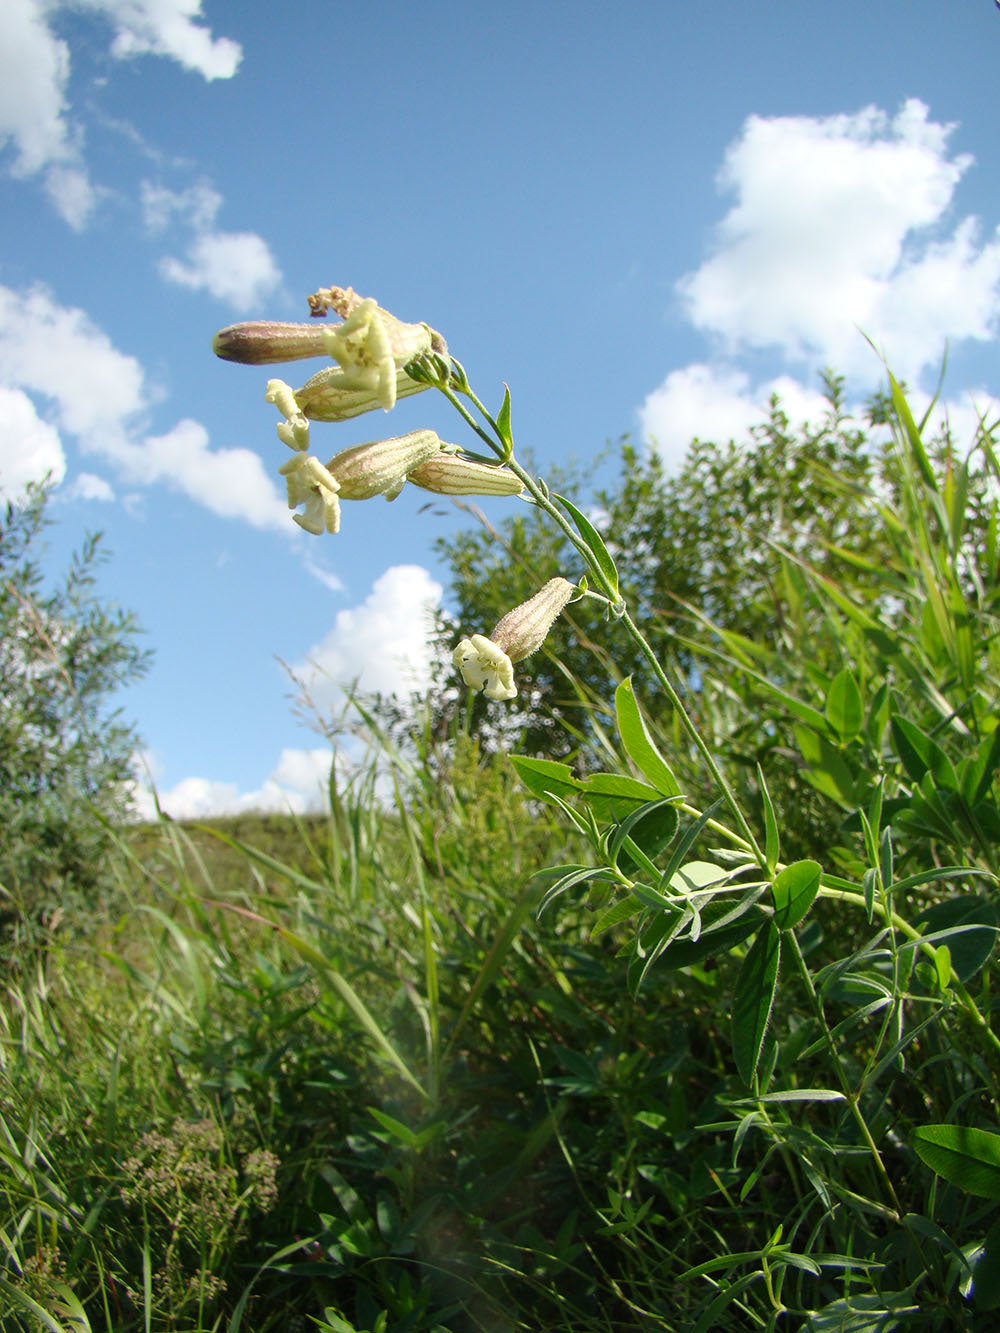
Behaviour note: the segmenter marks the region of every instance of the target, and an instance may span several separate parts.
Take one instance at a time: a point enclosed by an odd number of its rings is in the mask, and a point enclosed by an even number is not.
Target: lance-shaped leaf
[[[761,927],[744,961],[734,990],[731,1027],[734,1055],[739,1073],[746,1085],[751,1088],[760,1058],[776,992],[780,959],[781,933],[772,919]]]
[[[591,554],[596,570],[603,578],[608,593],[616,602],[620,596],[618,571],[603,539],[590,521],[574,504],[564,497],[556,495],[552,496],[571,516],[582,541]]]
[[[615,694],[615,705],[618,727],[626,753],[646,779],[666,797],[680,794],[680,787],[670,767],[659,751],[651,737],[634,694],[631,676],[618,685]]]

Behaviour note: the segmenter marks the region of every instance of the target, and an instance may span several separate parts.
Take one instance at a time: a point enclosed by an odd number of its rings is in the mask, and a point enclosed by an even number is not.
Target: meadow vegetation
[[[861,423],[847,417],[842,384],[828,377],[829,417],[810,431],[792,432],[778,402],[754,441],[696,445],[676,476],[625,443],[620,478],[595,497],[571,486],[533,506],[495,531],[480,527],[443,544],[463,630],[484,628],[558,572],[583,590],[518,674],[522,698],[491,704],[447,678],[409,706],[362,699],[372,760],[331,778],[329,814],[133,826],[77,784],[65,827],[76,854],[90,846],[91,893],[51,902],[53,854],[5,833],[7,980],[0,998],[1,1326],[8,1329],[396,1333],[538,1330],[990,1330],[1000,1317],[1000,1047],[993,995],[998,908],[1000,477],[993,422],[962,447],[916,419],[894,379]],[[476,419],[513,463],[508,402]],[[13,757],[21,724],[5,703],[6,746]],[[94,842],[76,835],[85,805]],[[444,384],[461,395],[460,366]],[[45,892],[29,893],[35,863]]]

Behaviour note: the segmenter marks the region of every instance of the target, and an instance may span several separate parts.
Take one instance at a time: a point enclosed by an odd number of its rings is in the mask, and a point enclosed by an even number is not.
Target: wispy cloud
[[[158,183],[144,181],[141,188],[141,203],[145,222],[150,232],[159,233],[173,223],[188,227],[193,233],[183,258],[165,257],[159,261],[159,271],[166,281],[195,290],[204,290],[242,313],[258,305],[280,285],[281,272],[265,240],[254,232],[227,232],[215,228],[215,219],[223,201],[222,196],[206,183],[200,183],[181,191],[174,191]]]
[[[5,0],[0,48],[0,148],[10,145],[13,150],[10,172],[21,179],[40,175],[54,207],[70,226],[79,230],[89,222],[103,191],[92,182],[85,160],[83,122],[70,101],[71,52],[68,43],[57,35],[53,25],[61,9],[88,10],[108,20],[112,31],[110,54],[121,59],[146,54],[169,58],[209,80],[233,77],[243,56],[239,44],[227,38],[216,38],[198,20],[201,14],[201,0],[74,0],[64,3],[35,0]]]

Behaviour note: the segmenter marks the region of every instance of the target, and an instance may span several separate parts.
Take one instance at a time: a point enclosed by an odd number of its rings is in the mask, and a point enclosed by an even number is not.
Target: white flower
[[[336,480],[316,457],[299,452],[278,469],[286,477],[288,505],[291,509],[304,505],[304,514],[293,514],[293,520],[310,533],[318,535],[325,531],[335,533],[339,531],[340,513],[338,496],[339,486]]]
[[[473,690],[482,690],[487,698],[500,701],[510,701],[518,695],[513,679],[513,665],[507,654],[489,639],[481,635],[474,635],[460,641],[453,653],[453,663],[460,671],[466,684]]]
[[[473,635],[460,641],[453,653],[453,663],[460,671],[466,684],[474,690],[482,690],[487,698],[506,701],[516,698],[517,690],[513,678],[513,663],[521,661],[540,647],[553,623],[575,591],[574,585],[562,577],[548,581],[539,592],[504,616],[489,636]]]

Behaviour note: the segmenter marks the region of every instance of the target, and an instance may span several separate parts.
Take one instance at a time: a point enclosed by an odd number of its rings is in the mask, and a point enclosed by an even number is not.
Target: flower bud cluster
[[[297,390],[279,378],[268,381],[265,397],[283,416],[276,433],[294,455],[278,469],[286,481],[288,504],[295,522],[311,534],[340,531],[340,500],[395,499],[407,482],[438,495],[516,496],[524,484],[510,467],[477,462],[427,429],[346,448],[324,464],[310,452],[310,421],[345,421],[375,409],[391,410],[399,399],[433,387],[468,386],[462,367],[450,358],[445,340],[425,323],[407,324],[350,288],[329,287],[309,297],[311,315],[323,317],[332,309],[343,321],[335,326],[262,321],[232,325],[216,333],[212,347],[220,358],[257,366],[326,355],[334,363],[311,377]],[[512,666],[540,648],[552,624],[577,589],[565,578],[557,578],[501,619],[489,637],[476,634],[461,640],[452,657],[468,685],[494,700],[511,700],[517,695]]]
[[[454,496],[475,494],[505,496],[519,495],[524,486],[509,468],[484,464],[461,456],[458,446],[444,442],[430,429],[358,445],[340,452],[325,465],[310,453],[310,421],[343,421],[379,408],[389,411],[399,399],[432,387],[451,364],[444,338],[425,324],[405,324],[370,298],[362,298],[350,288],[329,287],[308,297],[312,315],[323,316],[332,309],[343,321],[335,326],[261,321],[232,325],[216,333],[212,348],[221,359],[259,365],[326,355],[336,364],[316,373],[298,391],[279,378],[268,381],[265,396],[285,418],[277,426],[278,437],[296,456],[279,468],[286,481],[288,503],[298,524],[311,534],[340,531],[340,499],[361,500],[381,495],[394,500],[407,481],[434,493]],[[422,357],[436,373],[424,376]],[[406,373],[413,366],[418,379]]]

